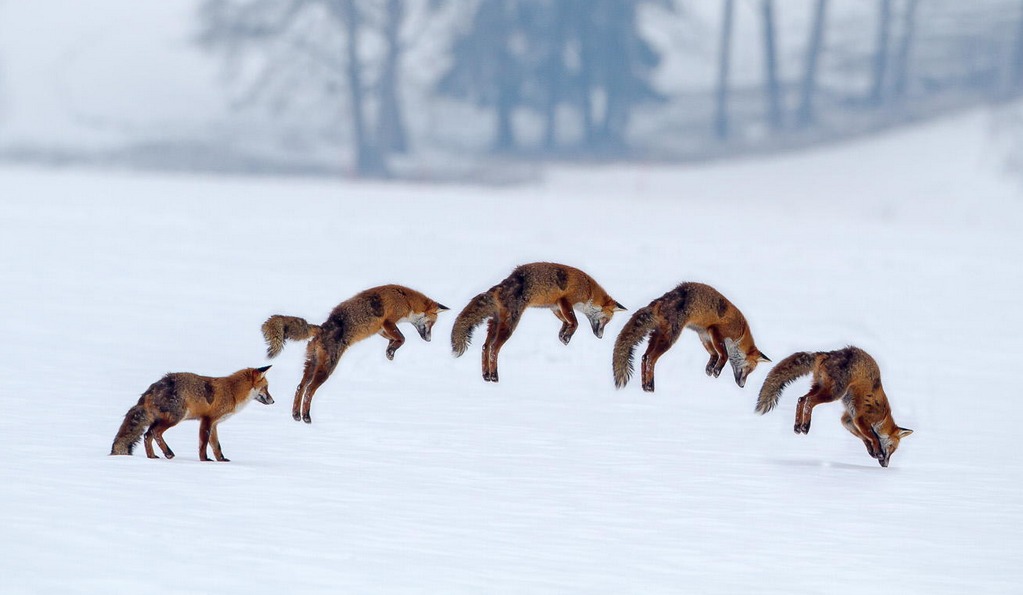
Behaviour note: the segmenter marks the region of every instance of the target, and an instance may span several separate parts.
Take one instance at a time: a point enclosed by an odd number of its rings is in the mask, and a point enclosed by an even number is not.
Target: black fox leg
[[[512,314],[508,319],[498,323],[490,355],[491,369],[491,382],[498,382],[498,361],[500,350],[510,337],[518,324],[519,318],[518,314]]]
[[[211,421],[209,417],[203,417],[200,419],[199,440],[199,459],[202,461],[209,461],[207,453],[207,446],[210,442],[211,428]]]
[[[296,390],[292,411],[293,419],[297,421],[301,421],[301,408],[304,397],[308,387],[312,380],[317,364],[316,355],[311,345],[307,352],[307,356],[304,368],[303,376]]]
[[[385,320],[380,334],[389,340],[388,346],[385,354],[388,360],[393,360],[396,350],[404,344],[405,340],[404,336],[394,323],[389,320]]]
[[[571,339],[578,327],[578,322],[572,306],[566,298],[561,298],[553,309],[555,315],[564,323],[559,333],[559,338],[563,344],[568,345]]]
[[[484,381],[496,381],[496,362],[492,356],[494,343],[497,335],[497,321],[494,317],[488,320],[487,332],[487,336],[483,346],[482,355],[482,373]]]
[[[163,432],[177,424],[161,420],[156,422],[155,422],[149,431],[152,432],[153,437],[167,459],[172,459],[175,455],[163,438]]]
[[[212,423],[209,438],[209,442],[212,447],[214,455],[217,461],[224,462],[230,461],[223,454],[218,434],[218,423]]]

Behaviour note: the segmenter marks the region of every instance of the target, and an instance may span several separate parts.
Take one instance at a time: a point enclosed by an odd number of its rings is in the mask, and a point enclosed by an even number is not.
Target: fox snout
[[[260,391],[255,397],[257,401],[261,403],[266,405],[270,405],[274,403],[274,400],[270,394],[266,391]]]

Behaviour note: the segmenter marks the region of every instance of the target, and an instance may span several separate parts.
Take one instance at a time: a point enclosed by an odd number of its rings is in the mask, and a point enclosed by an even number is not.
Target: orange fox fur
[[[642,389],[654,392],[654,368],[657,361],[677,340],[683,330],[689,328],[697,332],[704,347],[711,356],[705,372],[714,377],[719,376],[726,362],[731,362],[736,383],[743,388],[748,375],[763,361],[770,361],[756,346],[745,317],[729,300],[709,285],[691,282],[685,282],[635,312],[619,334],[614,347],[612,367],[616,386],[622,389],[633,374],[633,354],[636,345],[649,334],[648,347],[642,359]]]
[[[299,317],[276,315],[269,317],[262,326],[262,332],[267,343],[268,358],[277,356],[287,340],[308,340],[304,373],[295,394],[292,413],[294,419],[311,423],[310,408],[315,392],[331,375],[342,355],[349,346],[375,334],[379,334],[389,340],[385,355],[390,361],[406,339],[396,325],[403,322],[411,322],[425,341],[430,341],[432,328],[436,321],[438,313],[448,309],[425,295],[407,287],[391,284],[368,289],[337,305],[323,324],[313,325]]]
[[[135,445],[144,432],[144,446],[148,458],[157,458],[151,445],[154,438],[168,460],[175,456],[164,440],[163,433],[183,420],[200,419],[199,459],[208,462],[206,446],[211,444],[216,461],[226,462],[218,437],[218,424],[240,410],[253,398],[264,404],[273,404],[265,374],[270,365],[258,369],[246,368],[226,377],[209,377],[188,373],[169,373],[147,389],[136,404],[127,412],[112,445],[110,455],[131,455]]]
[[[841,422],[845,428],[863,441],[870,456],[876,459],[882,467],[887,467],[891,457],[899,446],[901,439],[911,434],[912,430],[899,427],[894,421],[889,403],[881,381],[879,369],[875,360],[863,350],[851,346],[836,351],[826,352],[801,352],[791,355],[780,362],[769,373],[759,395],[756,410],[763,415],[775,407],[785,386],[803,375],[812,374],[812,385],[810,391],[799,399],[797,404],[794,429],[796,433],[807,434],[810,428],[812,410],[816,405],[841,399],[845,409]]]
[[[549,262],[538,262],[517,266],[505,280],[473,298],[455,320],[451,337],[453,353],[460,357],[469,346],[475,327],[488,319],[488,333],[483,347],[482,370],[484,381],[498,382],[498,356],[502,347],[514,331],[524,310],[530,307],[549,308],[563,324],[558,337],[567,346],[578,326],[574,308],[578,309],[586,315],[596,336],[600,338],[606,325],[617,311],[626,309],[612,298],[592,277],[577,268]]]

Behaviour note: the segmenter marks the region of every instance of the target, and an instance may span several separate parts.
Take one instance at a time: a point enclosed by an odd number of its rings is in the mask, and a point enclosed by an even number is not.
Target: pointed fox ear
[[[763,362],[767,362],[769,363],[773,361],[765,355],[761,352],[759,352],[759,359],[758,361]]]
[[[449,308],[439,303],[437,303],[437,308],[438,312],[440,312],[449,310]]]
[[[627,308],[620,304],[619,302],[615,301],[615,306],[613,310],[614,311],[627,311]]]
[[[254,370],[260,374],[265,374],[265,372],[273,365],[269,365],[262,367]]]
[[[900,439],[905,437],[913,433],[913,429],[899,428],[899,437]]]

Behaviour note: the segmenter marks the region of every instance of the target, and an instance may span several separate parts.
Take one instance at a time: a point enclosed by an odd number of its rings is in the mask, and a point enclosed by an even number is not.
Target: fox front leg
[[[380,335],[390,340],[385,354],[388,360],[393,360],[396,350],[404,344],[405,340],[404,336],[394,323],[394,322],[385,319]]]
[[[562,321],[563,325],[559,333],[559,338],[563,344],[568,345],[578,326],[577,318],[571,304],[565,298],[561,298],[557,303],[553,310],[558,319]]]
[[[699,334],[700,339],[703,346],[710,356],[709,360],[705,369],[706,374],[713,377],[719,358],[711,340],[709,333],[705,331]]]

